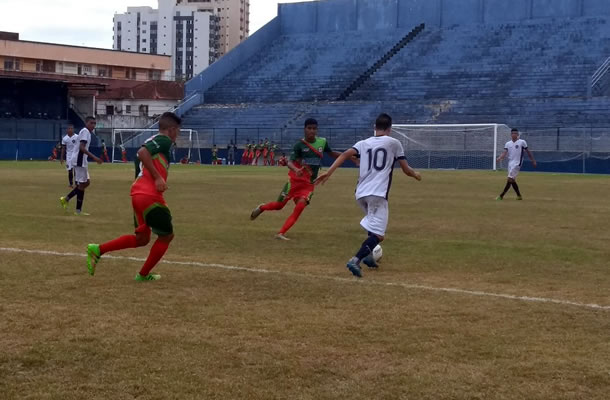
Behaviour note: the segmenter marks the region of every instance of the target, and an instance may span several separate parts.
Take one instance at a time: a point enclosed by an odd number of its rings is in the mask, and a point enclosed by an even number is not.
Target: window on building
[[[113,105],[106,105],[106,115],[114,115],[114,112],[115,110]]]
[[[142,48],[142,50],[141,48],[142,52],[147,52],[147,48]]]
[[[126,105],[125,108],[126,112],[125,110],[126,114],[131,114],[131,105]]]
[[[148,105],[140,105],[139,108],[139,115],[141,116],[148,117]]]
[[[108,75],[107,67],[105,66],[98,66],[98,76],[103,77],[107,77]]]
[[[4,61],[4,70],[13,71],[19,71],[20,69],[20,60],[12,58],[6,58]]]

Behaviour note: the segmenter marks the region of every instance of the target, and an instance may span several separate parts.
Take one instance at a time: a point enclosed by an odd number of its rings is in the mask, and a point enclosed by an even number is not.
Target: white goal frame
[[[496,171],[498,167],[497,163],[498,153],[498,143],[500,130],[506,130],[510,133],[510,129],[506,124],[492,123],[480,123],[476,124],[393,124],[392,127],[393,132],[402,136],[405,140],[409,141],[412,139],[395,129],[398,128],[417,130],[415,129],[421,129],[438,130],[439,132],[453,130],[457,132],[462,128],[465,132],[469,129],[475,129],[473,130],[489,128],[493,133],[493,161],[492,159],[493,170]]]
[[[115,161],[115,151],[118,146],[128,144],[130,148],[139,148],[146,140],[159,132],[159,129],[141,128],[143,129],[131,128],[112,128],[112,148],[111,163],[118,162],[120,161]],[[194,152],[197,154],[199,162],[202,161],[200,149],[201,148],[200,144],[198,131],[191,129],[180,129],[180,133],[176,143],[187,136],[190,144],[188,151],[188,159],[191,160]],[[121,141],[117,141],[117,133],[120,134],[124,132],[133,133],[126,141],[121,134]]]

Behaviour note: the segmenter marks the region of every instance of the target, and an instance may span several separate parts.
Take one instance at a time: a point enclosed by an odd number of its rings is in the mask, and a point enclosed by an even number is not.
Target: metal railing
[[[599,95],[603,88],[599,87],[602,80],[607,74],[610,69],[610,56],[604,62],[591,77],[591,84],[590,86],[592,94],[595,94],[597,88]]]

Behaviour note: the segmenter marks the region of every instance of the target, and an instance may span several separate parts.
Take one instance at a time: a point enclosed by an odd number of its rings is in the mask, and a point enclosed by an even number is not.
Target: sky
[[[104,48],[112,48],[113,22],[114,12],[125,13],[128,6],[150,6],[156,9],[158,4],[157,0],[0,0],[0,31],[18,32],[22,40],[36,41]],[[313,0],[250,0],[250,32],[253,33],[277,15],[277,3],[291,3]]]

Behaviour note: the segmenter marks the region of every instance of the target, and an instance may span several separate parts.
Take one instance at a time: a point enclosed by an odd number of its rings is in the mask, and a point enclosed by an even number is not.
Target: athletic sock
[[[76,196],[79,190],[78,187],[76,187],[66,196],[66,200],[70,201],[69,200],[73,197]]]
[[[380,242],[379,238],[373,234],[369,234],[369,236],[362,244],[361,248],[355,256],[356,259],[358,259],[358,263],[363,259],[369,255],[373,250]]]
[[[114,251],[138,247],[136,237],[135,235],[126,235],[100,245],[100,253],[103,254]]]
[[[267,211],[275,211],[283,209],[286,204],[286,202],[271,202],[260,206],[260,210]]]
[[[517,196],[521,197],[521,194],[518,186],[516,182],[513,182],[512,185],[513,188],[517,194]]]
[[[78,190],[76,195],[77,199],[76,209],[77,211],[81,211],[82,209],[82,203],[83,205],[85,191],[83,190]]]
[[[307,204],[306,202],[300,202],[298,203],[297,203],[293,212],[288,218],[285,223],[281,229],[279,233],[284,234],[296,223],[304,209],[306,208]]]
[[[511,186],[511,182],[507,182],[505,187],[501,195],[499,196],[501,197],[505,197],[503,196],[507,193]]]
[[[73,171],[72,169],[68,171],[68,175],[70,187],[71,186],[73,185]]]
[[[140,276],[147,276],[150,272],[157,264],[164,255],[169,247],[169,243],[164,242],[158,239],[157,239],[151,248],[149,255],[147,259],[142,267],[140,271]]]

